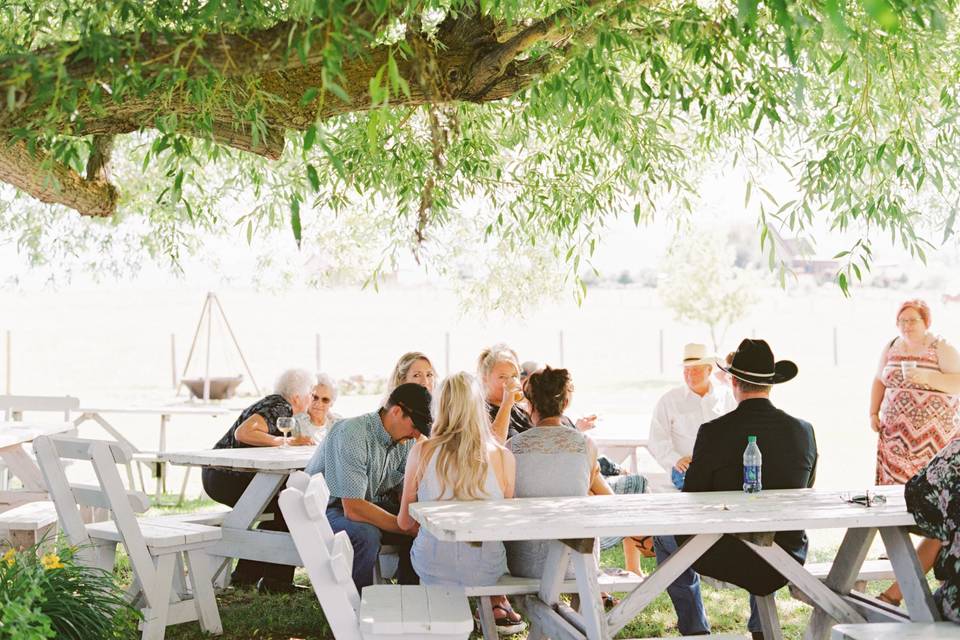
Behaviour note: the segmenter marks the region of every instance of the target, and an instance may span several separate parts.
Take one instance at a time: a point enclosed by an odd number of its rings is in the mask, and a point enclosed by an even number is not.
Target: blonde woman
[[[533,427],[529,414],[518,402],[523,398],[521,391],[520,377],[521,369],[516,352],[506,344],[498,343],[484,350],[478,359],[478,376],[483,384],[488,411],[492,422],[491,427],[492,433],[500,443]]]
[[[514,497],[515,465],[513,455],[491,437],[483,399],[475,379],[464,371],[444,379],[439,392],[439,405],[430,438],[417,443],[408,456],[398,521],[401,527],[409,529],[417,525],[409,513],[409,504],[419,501],[460,500],[496,500]],[[413,543],[411,554],[413,567],[424,585],[483,586],[495,584],[506,571],[506,553],[502,542],[485,542],[478,546],[462,543],[440,541],[422,528]],[[499,633],[517,633],[524,625],[504,596],[492,599]]]
[[[436,377],[435,370],[430,360],[424,353],[417,351],[404,353],[397,362],[387,382],[387,395],[400,385],[406,383],[418,383],[433,394]]]

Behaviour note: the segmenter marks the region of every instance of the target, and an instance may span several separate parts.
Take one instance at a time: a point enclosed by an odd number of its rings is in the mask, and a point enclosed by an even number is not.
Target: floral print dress
[[[905,496],[908,509],[925,535],[944,542],[935,565],[935,577],[943,583],[934,595],[944,619],[960,624],[960,438],[950,443],[905,485]]]

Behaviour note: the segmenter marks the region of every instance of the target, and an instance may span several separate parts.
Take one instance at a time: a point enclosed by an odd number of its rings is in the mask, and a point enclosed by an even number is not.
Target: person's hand
[[[401,534],[410,536],[415,538],[418,533],[420,526],[419,522],[413,519],[413,524],[410,528],[406,529],[402,528],[397,522],[397,532]]]
[[[516,396],[522,393],[522,388],[519,379],[515,378],[511,378],[504,382],[503,387],[501,403],[501,406],[512,407],[517,401]]]
[[[906,380],[913,384],[925,386],[932,386],[933,371],[916,367],[906,370]]]
[[[692,457],[688,456],[684,456],[679,459],[675,465],[675,467],[680,473],[685,473],[689,467],[692,461]]]
[[[872,431],[879,433],[880,429],[880,419],[878,414],[872,414],[870,417]]]
[[[576,427],[578,431],[583,432],[596,428],[597,414],[591,414],[591,415],[582,417],[576,421]]]
[[[311,435],[310,436],[303,435],[301,436],[292,437],[288,439],[288,444],[292,446],[303,446],[312,445],[316,444]]]

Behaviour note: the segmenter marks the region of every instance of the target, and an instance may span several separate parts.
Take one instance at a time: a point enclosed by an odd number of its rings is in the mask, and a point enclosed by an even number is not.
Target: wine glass
[[[277,428],[283,434],[283,438],[281,446],[283,448],[287,448],[288,446],[287,436],[294,427],[294,418],[290,417],[282,417],[277,419]]]

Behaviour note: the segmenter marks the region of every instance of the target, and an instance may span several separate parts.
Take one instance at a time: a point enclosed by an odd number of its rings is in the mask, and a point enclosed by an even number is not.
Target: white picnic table
[[[317,446],[291,446],[287,448],[277,447],[259,447],[172,452],[160,453],[160,459],[172,464],[190,466],[207,466],[255,473],[254,477],[238,501],[221,522],[222,539],[207,551],[220,559],[215,577],[225,568],[229,559],[238,558],[298,566],[303,565],[289,532],[253,530],[253,526],[274,497],[284,486],[290,472],[305,469]]]
[[[603,431],[597,432],[589,431],[584,434],[588,436],[596,443],[599,453],[605,455],[618,464],[624,464],[630,473],[640,473],[640,468],[638,458],[638,449],[647,448],[649,440],[645,437],[620,435]]]
[[[222,406],[194,406],[180,405],[146,406],[96,406],[79,408],[80,415],[73,422],[78,426],[87,421],[94,421],[117,440],[130,446],[136,455],[146,453],[130,441],[122,429],[116,427],[103,416],[106,414],[153,416],[158,416],[160,421],[157,453],[165,453],[167,442],[167,427],[172,416],[204,416],[216,418],[223,415],[238,416],[242,408]],[[166,474],[165,463],[158,457],[157,461],[149,463],[155,465],[156,486],[155,491],[157,499],[166,491]],[[146,488],[142,474],[138,465],[138,473],[142,490],[146,493]],[[188,474],[184,479],[181,491],[181,501],[187,484]],[[141,459],[141,464],[148,464]]]
[[[832,624],[870,621],[903,621],[903,616],[869,598],[850,593],[874,537],[879,531],[904,594],[910,620],[925,622],[940,619],[906,530],[916,522],[906,509],[901,486],[874,487],[871,491],[886,497],[886,504],[867,507],[846,502],[842,491],[809,489],[764,491],[756,495],[737,492],[679,493],[556,498],[529,498],[494,501],[458,501],[414,503],[409,510],[422,527],[441,540],[471,542],[525,540],[551,540],[539,594],[527,597],[527,611],[536,630],[532,637],[548,636],[554,640],[608,639],[613,637],[724,534],[735,534],[816,604],[805,638],[827,640]],[[594,537],[639,535],[692,535],[683,546],[608,613],[603,612],[597,578],[598,568],[592,550]],[[813,577],[767,535],[748,535],[757,532],[845,528],[847,532],[825,583]],[[561,603],[559,595],[566,568],[572,561],[582,602],[587,604],[579,614]],[[772,638],[780,637],[777,627]]]
[[[75,427],[72,422],[50,422],[14,421],[12,422],[0,422],[0,459],[22,483],[23,489],[0,491],[0,502],[5,506],[15,506],[19,504],[47,499],[47,489],[40,470],[36,463],[25,450],[24,445],[28,444],[41,435],[56,435],[72,431]]]

